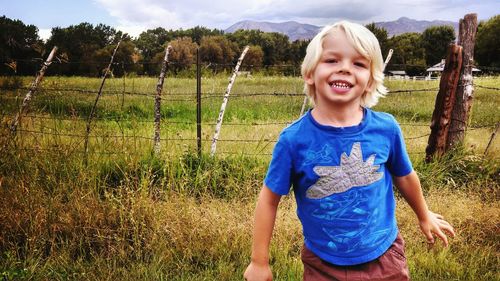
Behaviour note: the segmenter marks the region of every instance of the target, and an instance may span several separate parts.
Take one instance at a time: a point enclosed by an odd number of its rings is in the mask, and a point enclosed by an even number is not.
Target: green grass
[[[17,85],[28,86],[32,78],[26,77],[16,81],[0,81],[0,110],[2,118],[0,168],[0,279],[7,280],[239,280],[249,260],[253,211],[257,194],[262,183],[275,139],[285,125],[298,117],[303,100],[301,96],[240,96],[256,93],[301,93],[303,85],[298,77],[238,77],[229,101],[215,159],[208,156],[214,125],[227,84],[227,77],[204,78],[202,82],[203,96],[202,125],[203,153],[199,158],[196,149],[195,80],[166,78],[162,104],[162,146],[160,156],[152,156],[152,140],[153,124],[153,97],[122,95],[121,91],[154,94],[157,79],[145,78],[108,79],[91,131],[89,165],[83,165],[83,139],[72,135],[85,135],[86,118],[95,99],[94,94],[71,91],[48,91],[52,88],[97,90],[101,79],[74,77],[47,77],[43,82],[43,90],[37,92],[28,113],[39,118],[24,117],[15,142],[9,141],[6,125],[15,113],[27,90],[11,89]],[[454,225],[458,235],[446,250],[439,246],[427,250],[413,212],[398,195],[398,221],[407,245],[407,255],[413,280],[499,280],[499,231],[500,143],[497,136],[485,157],[484,150],[499,119],[500,94],[496,91],[476,88],[471,119],[464,146],[431,163],[423,161],[436,91],[389,94],[374,109],[389,112],[399,120],[406,138],[407,145],[431,209],[444,215]],[[288,195],[281,202],[271,249],[271,262],[275,280],[302,280],[300,252],[302,244],[301,227],[296,217],[294,199]],[[438,88],[438,81],[387,81],[390,90]],[[477,85],[498,87],[499,77],[475,79]],[[256,142],[229,142],[235,139],[256,140]],[[22,130],[40,131],[50,134],[34,134]]]

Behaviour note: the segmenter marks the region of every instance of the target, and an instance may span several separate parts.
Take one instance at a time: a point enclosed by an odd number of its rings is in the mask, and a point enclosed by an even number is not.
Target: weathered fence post
[[[500,122],[497,122],[495,129],[491,136],[486,148],[484,152],[484,155],[487,155],[487,153],[496,136],[497,133],[500,126]]]
[[[240,66],[245,56],[249,49],[249,46],[246,46],[238,60],[237,64],[234,69],[227,88],[224,97],[219,114],[212,143],[211,148],[211,156],[214,156],[216,150],[216,146],[220,131],[222,124],[224,114],[228,99],[231,89],[234,83]]]
[[[447,139],[447,149],[454,146],[459,143],[463,142],[464,137],[467,126],[474,91],[473,84],[472,70],[473,66],[473,57],[476,33],[478,24],[477,23],[477,14],[467,14],[464,18],[460,20],[459,27],[459,36],[458,45],[462,46],[463,50],[462,68],[460,74],[460,79],[458,83],[454,105],[451,116],[451,122]]]
[[[385,69],[387,65],[391,59],[393,54],[393,49],[390,49],[387,56],[385,61],[384,64],[383,68],[385,71]]]
[[[21,106],[10,126],[10,130],[13,136],[16,134],[18,124],[20,123],[22,116],[29,105],[29,103],[34,95],[38,87],[44,76],[46,71],[51,63],[54,56],[57,51],[57,46],[54,46],[46,60],[38,73],[37,77],[35,79],[32,83],[28,92],[25,97]]]
[[[440,88],[436,97],[435,106],[430,127],[431,131],[426,149],[426,162],[430,162],[435,154],[440,157],[446,150],[446,144],[449,128],[451,116],[451,112],[455,103],[455,95],[462,65],[462,47],[455,44],[449,45],[448,53],[440,82]]]
[[[157,84],[156,88],[155,103],[155,108],[154,131],[154,153],[158,156],[160,152],[160,135],[161,105],[161,96],[165,75],[166,70],[168,65],[168,61],[169,51],[173,48],[169,44],[165,49],[165,56],[163,61],[161,70],[159,78]]]
[[[106,69],[97,95],[95,101],[88,118],[86,128],[86,132],[84,146],[84,164],[87,165],[88,161],[88,143],[91,126],[91,122],[93,117],[94,116],[97,105],[99,99],[102,94],[102,91],[105,81],[113,63],[115,54],[116,54],[117,50],[121,43],[124,37],[124,35],[122,35],[115,48],[110,59],[110,61]]]
[[[201,113],[201,70],[200,57],[199,46],[197,49],[196,67],[197,87],[197,145],[198,157],[201,157],[202,149],[202,137],[201,122],[202,118]]]
[[[300,113],[299,118],[302,116],[303,116],[307,103],[308,99],[308,97],[304,92],[304,99],[302,104]]]

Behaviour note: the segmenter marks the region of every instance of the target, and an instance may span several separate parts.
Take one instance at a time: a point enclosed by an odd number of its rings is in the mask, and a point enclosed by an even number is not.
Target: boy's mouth
[[[342,88],[348,89],[353,87],[353,83],[352,85],[350,82],[343,80],[333,80],[335,81],[331,81],[328,83],[331,87]]]

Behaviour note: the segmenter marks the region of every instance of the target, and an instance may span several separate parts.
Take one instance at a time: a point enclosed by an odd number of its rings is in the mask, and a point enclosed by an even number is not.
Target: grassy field
[[[2,126],[0,165],[0,276],[5,280],[240,280],[249,261],[253,208],[277,136],[284,126],[298,117],[303,102],[301,79],[291,77],[238,77],[230,97],[215,158],[207,156],[223,94],[227,86],[227,77],[204,78],[202,82],[203,155],[199,158],[196,151],[196,132],[195,79],[169,78],[165,81],[162,104],[162,144],[160,156],[152,156],[153,109],[156,78],[108,79],[91,132],[88,167],[83,164],[83,138],[86,120],[95,99],[95,92],[99,87],[100,79],[73,77],[47,77],[32,102],[28,116],[24,118],[15,141],[10,140],[6,125],[17,110],[27,90],[14,89],[10,86],[28,86],[33,78],[26,77],[15,81],[9,78],[0,78],[0,110]],[[427,248],[414,215],[406,203],[398,197],[398,222],[407,243],[407,254],[413,280],[499,280],[500,218],[499,194],[500,178],[500,139],[496,137],[485,156],[484,151],[500,118],[500,91],[476,87],[469,129],[463,147],[430,164],[423,162],[438,81],[386,81],[389,90],[435,89],[430,91],[394,93],[383,99],[374,109],[392,113],[401,124],[411,158],[420,177],[428,203],[435,212],[442,213],[456,228],[457,236],[446,250],[439,245],[432,249]],[[302,243],[301,228],[295,214],[295,204],[292,196],[283,198],[271,248],[272,264],[275,280],[301,280],[302,268],[299,254]],[[477,78],[474,84],[486,87],[499,87],[500,78]]]

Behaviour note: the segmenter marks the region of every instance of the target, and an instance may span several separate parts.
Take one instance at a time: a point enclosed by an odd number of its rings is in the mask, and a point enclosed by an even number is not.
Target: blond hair
[[[324,38],[337,28],[344,32],[350,43],[361,55],[370,60],[371,87],[364,92],[361,98],[361,105],[365,107],[371,107],[377,104],[380,97],[384,97],[387,93],[387,88],[383,85],[384,75],[384,64],[379,43],[374,34],[364,26],[346,21],[341,21],[331,25],[325,26],[312,40],[307,47],[306,54],[301,67],[301,71],[302,77],[310,77],[314,71],[321,58],[323,50],[323,44]],[[305,92],[309,97],[311,102],[314,104],[316,97],[316,90],[314,84],[310,85],[305,82]]]

